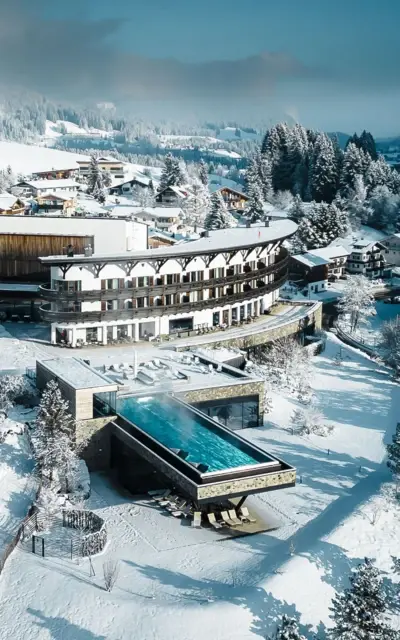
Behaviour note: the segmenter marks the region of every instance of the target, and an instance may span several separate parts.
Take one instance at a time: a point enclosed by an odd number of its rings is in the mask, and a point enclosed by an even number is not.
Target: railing
[[[248,299],[258,297],[275,290],[281,287],[286,281],[288,275],[286,269],[283,274],[278,274],[280,277],[272,282],[245,292],[198,301],[168,305],[160,305],[128,309],[104,311],[93,311],[89,312],[83,311],[63,311],[51,310],[49,305],[45,305],[40,308],[41,316],[44,321],[51,322],[76,322],[146,318],[152,316],[160,316],[166,314],[188,313],[212,307],[221,307],[230,304],[243,302]]]
[[[252,280],[258,279],[275,272],[279,271],[287,266],[290,257],[286,256],[284,258],[270,265],[263,268],[223,277],[204,280],[193,282],[184,282],[159,285],[155,284],[151,286],[141,287],[110,289],[105,290],[75,291],[70,292],[66,291],[51,289],[49,285],[43,285],[39,287],[39,292],[42,298],[50,301],[59,300],[79,301],[86,300],[96,300],[96,301],[133,298],[163,295],[168,295],[181,292],[199,290],[232,284],[243,283]]]

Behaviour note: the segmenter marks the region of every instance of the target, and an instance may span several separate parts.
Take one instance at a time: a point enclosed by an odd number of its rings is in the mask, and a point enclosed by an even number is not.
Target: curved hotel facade
[[[124,338],[137,341],[173,333],[215,326],[230,326],[248,318],[258,316],[266,312],[279,296],[279,289],[287,279],[288,255],[281,243],[296,231],[297,225],[288,219],[271,223],[267,226],[239,227],[223,230],[209,231],[208,235],[197,240],[167,247],[129,251],[118,254],[93,254],[43,257],[39,262],[51,268],[51,284],[41,287],[41,296],[46,300],[41,309],[42,318],[51,323],[51,343],[64,342],[74,347],[84,343],[96,342],[104,345]]]

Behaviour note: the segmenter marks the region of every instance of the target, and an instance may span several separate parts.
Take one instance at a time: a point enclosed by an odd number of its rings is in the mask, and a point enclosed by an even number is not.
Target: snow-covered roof
[[[228,190],[247,200],[249,199],[247,195],[237,189],[235,189],[227,185],[214,184],[210,184],[208,189],[212,192],[216,192],[224,190]]]
[[[25,180],[13,186],[16,187],[25,184],[29,185],[38,190],[43,189],[48,189],[50,188],[54,190],[61,189],[72,188],[81,186],[77,181],[70,179],[56,179],[52,180]]]
[[[66,201],[74,199],[76,199],[76,193],[74,192],[70,192],[54,193],[50,192],[43,195],[46,199],[50,199],[52,198],[61,200]],[[1,204],[1,199],[0,202]]]
[[[110,156],[102,156],[95,159],[99,163],[113,163],[113,164],[117,163],[122,165],[125,164],[123,161],[117,159]],[[82,159],[83,160],[77,159],[77,163],[80,164],[86,164],[91,162],[91,159],[88,160]]]
[[[0,210],[5,210],[9,209],[16,203],[19,198],[8,193],[2,194],[4,193],[0,194]]]
[[[270,210],[267,210],[263,207],[268,216],[271,216],[271,218],[281,219],[285,219],[288,218],[288,212],[283,210],[278,210],[274,209]]]
[[[352,251],[356,251],[359,249],[368,250],[366,251],[370,250],[377,245],[383,247],[382,243],[378,241],[372,241],[369,239],[361,239],[356,241],[355,241],[352,247]]]
[[[195,256],[201,254],[205,255],[211,252],[257,247],[263,244],[276,241],[293,235],[297,229],[297,224],[290,220],[274,221],[268,226],[236,227],[228,229],[214,230],[210,231],[209,235],[193,241],[183,243],[176,247],[163,247],[141,251],[129,251],[117,255],[111,254],[94,254],[90,257],[77,255],[73,257],[59,256],[40,257],[42,263],[76,262],[80,263],[96,261],[100,259],[112,260],[128,258],[147,259],[167,258],[179,255],[191,255]]]
[[[54,375],[62,380],[74,389],[85,389],[111,387],[118,387],[115,383],[77,358],[63,358],[59,357],[40,361],[41,366],[42,365]]]
[[[155,218],[177,218],[182,216],[183,212],[181,208],[177,207],[132,207],[134,215],[146,214],[147,216],[151,216]]]
[[[128,175],[123,179],[119,179],[112,184],[112,189],[116,188],[121,187],[132,182],[136,182],[144,186],[149,186],[151,179],[146,176],[140,176],[136,174],[132,174],[134,175]]]
[[[315,255],[311,253],[307,253],[303,254],[293,255],[292,258],[310,268],[316,267],[317,266],[321,266],[329,264],[329,260]]]
[[[173,185],[170,185],[158,193],[162,193],[168,189],[172,190],[177,196],[181,198],[185,198],[188,197],[188,191],[187,189],[186,191],[184,187],[180,187]]]
[[[340,245],[336,246],[329,246],[324,248],[312,250],[311,249],[308,253],[318,256],[325,259],[329,261],[333,259],[350,255],[350,253],[347,249]]]

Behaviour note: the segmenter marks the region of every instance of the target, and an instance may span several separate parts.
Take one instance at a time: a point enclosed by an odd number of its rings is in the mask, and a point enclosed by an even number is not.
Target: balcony
[[[104,321],[121,320],[125,319],[129,320],[181,313],[189,313],[208,308],[221,307],[229,304],[240,303],[252,298],[260,296],[275,290],[282,286],[286,282],[288,274],[287,269],[283,269],[277,274],[278,278],[273,282],[267,284],[263,283],[263,286],[247,291],[199,301],[168,305],[157,305],[124,310],[96,311],[89,312],[63,311],[51,310],[49,305],[42,306],[40,310],[42,319],[48,322],[68,323],[85,322],[97,322]]]
[[[274,264],[255,270],[245,269],[244,273],[240,273],[217,278],[192,282],[183,281],[178,283],[160,285],[156,284],[152,286],[130,288],[89,290],[85,291],[70,292],[51,289],[49,285],[44,285],[39,287],[39,292],[42,298],[49,301],[98,301],[120,299],[130,299],[140,297],[149,297],[160,296],[189,291],[201,290],[226,285],[244,283],[250,280],[258,280],[263,277],[287,267],[289,258],[286,251],[282,250]]]

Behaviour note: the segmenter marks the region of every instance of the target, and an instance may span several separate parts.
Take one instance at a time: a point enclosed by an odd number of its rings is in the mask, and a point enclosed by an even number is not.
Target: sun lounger
[[[175,511],[182,510],[187,504],[187,500],[185,499],[180,498],[175,501],[172,501],[165,505],[167,510],[170,511]]]
[[[230,518],[237,526],[242,524],[242,521],[238,518],[235,510],[233,509],[229,510],[228,509],[228,513]]]
[[[221,514],[222,520],[228,525],[232,527],[234,527],[238,526],[236,522],[233,521],[230,517],[228,513],[228,511],[222,511]]]
[[[167,490],[157,496],[154,496],[154,500],[158,502],[168,499],[169,496],[171,496],[171,491],[169,490]]]
[[[190,516],[192,515],[191,511],[192,511],[190,504],[186,506],[177,510],[171,511],[170,510],[171,515],[177,518],[183,517],[185,518]]]
[[[208,513],[207,515],[209,523],[210,523],[212,527],[216,529],[220,529],[227,525],[225,523],[221,523],[216,520],[216,517],[214,513]]]
[[[245,522],[255,523],[256,521],[256,519],[251,516],[249,512],[247,507],[242,507],[240,510],[239,517]]]
[[[195,511],[193,515],[192,527],[199,528],[201,527],[201,512],[197,511]]]

